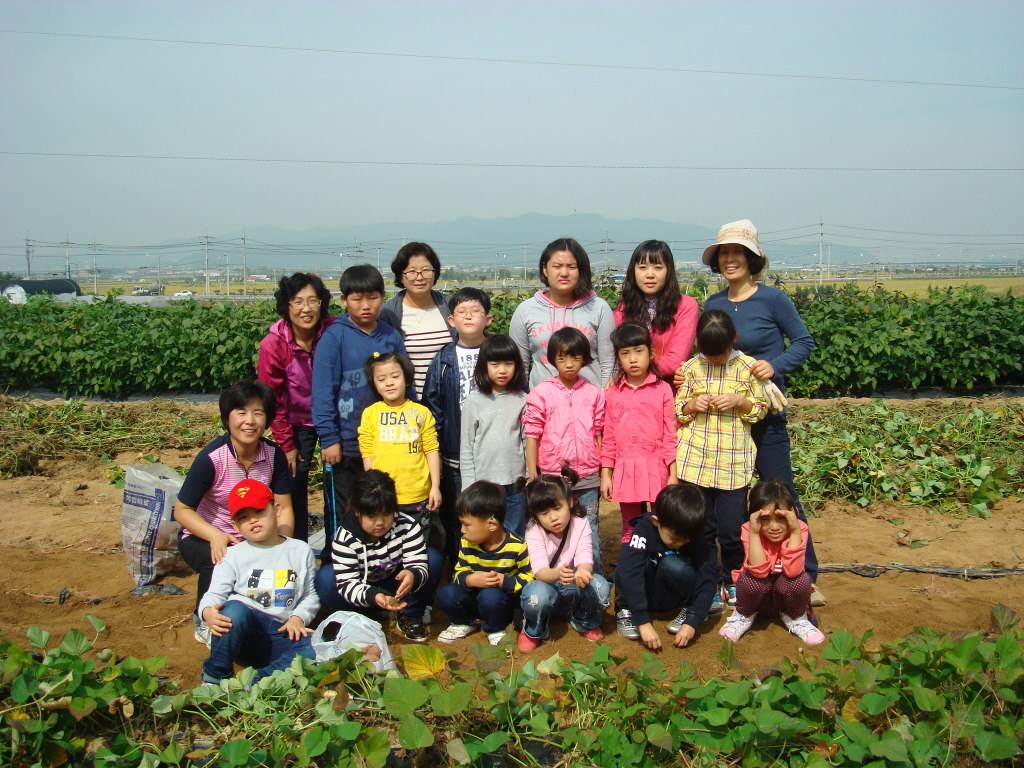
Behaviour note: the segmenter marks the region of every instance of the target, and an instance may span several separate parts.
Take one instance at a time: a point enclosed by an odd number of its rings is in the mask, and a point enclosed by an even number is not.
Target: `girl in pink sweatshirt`
[[[735,612],[721,629],[720,635],[735,642],[749,629],[758,615],[771,616],[778,614],[789,631],[808,644],[821,644],[825,635],[809,620],[810,597],[813,587],[804,565],[809,526],[796,517],[796,500],[789,486],[778,479],[758,482],[751,490],[748,497],[749,522],[742,525],[741,534],[745,555],[743,566],[732,574],[737,596]]]
[[[628,322],[617,327],[611,334],[619,371],[607,391],[601,461],[601,493],[605,500],[619,502],[622,518],[622,543],[628,542],[632,533],[632,522],[644,513],[643,504],[652,504],[660,491],[668,484],[678,482],[675,469],[677,423],[674,408],[674,396],[670,385],[659,378],[659,368],[654,361],[651,335],[644,324]]]
[[[665,241],[649,240],[637,246],[626,269],[622,292],[622,301],[614,311],[616,325],[631,321],[643,323],[651,331],[653,356],[657,361],[660,375],[671,382],[674,371],[692,355],[699,309],[697,302],[692,297],[681,293],[671,249]]]
[[[560,475],[544,474],[529,483],[525,489],[527,525],[526,538],[534,579],[523,588],[520,604],[524,615],[524,625],[518,641],[519,651],[526,653],[534,650],[549,633],[549,621],[552,616],[568,615],[571,626],[587,640],[595,642],[604,638],[601,628],[602,610],[609,605],[610,583],[594,570],[592,545],[586,510],[573,496],[572,488],[579,476],[565,465]]]
[[[563,327],[552,334],[547,347],[548,361],[557,369],[557,375],[541,382],[528,394],[523,418],[528,474],[531,481],[543,473],[558,475],[564,462],[581,478],[573,490],[573,496],[586,509],[592,535],[594,555],[594,573],[603,574],[598,516],[601,457],[601,436],[604,425],[605,399],[603,391],[580,374],[593,360],[589,342],[582,332],[573,327]]]

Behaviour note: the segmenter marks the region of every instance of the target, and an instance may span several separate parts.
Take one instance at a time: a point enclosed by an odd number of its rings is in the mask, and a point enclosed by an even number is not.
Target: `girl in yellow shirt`
[[[430,532],[429,545],[440,547],[443,543],[439,524],[436,519],[441,500],[440,487],[441,463],[434,417],[426,407],[407,399],[406,392],[413,380],[414,370],[410,359],[404,354],[392,352],[374,352],[365,362],[365,375],[379,399],[363,411],[358,432],[359,445],[364,468],[384,471],[395,480],[399,511],[418,521]]]

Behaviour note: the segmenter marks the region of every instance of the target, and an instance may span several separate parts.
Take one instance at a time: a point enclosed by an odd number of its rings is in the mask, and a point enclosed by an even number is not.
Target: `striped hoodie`
[[[418,590],[426,581],[428,576],[426,546],[421,525],[402,513],[396,514],[392,528],[375,542],[363,531],[355,515],[350,513],[343,516],[333,543],[331,558],[334,567],[337,590],[343,599],[355,605],[368,607],[372,605],[376,594],[392,594],[374,585],[406,569],[412,572],[415,580],[413,590]]]

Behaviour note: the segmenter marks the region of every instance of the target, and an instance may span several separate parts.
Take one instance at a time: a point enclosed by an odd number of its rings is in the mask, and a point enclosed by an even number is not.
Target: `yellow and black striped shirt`
[[[493,550],[486,550],[461,538],[458,560],[454,572],[454,581],[465,588],[466,577],[473,573],[494,571],[504,575],[502,589],[512,594],[518,594],[526,584],[534,578],[527,546],[523,539],[507,531],[502,545]]]

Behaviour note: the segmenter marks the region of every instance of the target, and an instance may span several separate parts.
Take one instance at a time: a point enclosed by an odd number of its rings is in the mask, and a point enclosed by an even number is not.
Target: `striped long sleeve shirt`
[[[465,588],[465,579],[472,573],[495,571],[503,575],[502,589],[511,594],[519,594],[526,583],[533,580],[533,572],[531,567],[528,548],[524,540],[513,533],[507,532],[505,538],[499,547],[493,550],[487,550],[462,538],[458,559],[454,573],[454,581]]]

